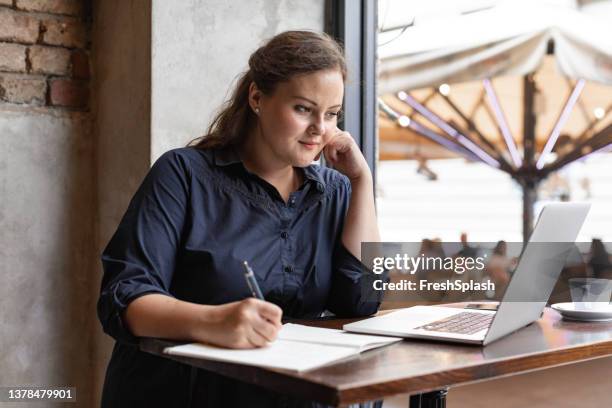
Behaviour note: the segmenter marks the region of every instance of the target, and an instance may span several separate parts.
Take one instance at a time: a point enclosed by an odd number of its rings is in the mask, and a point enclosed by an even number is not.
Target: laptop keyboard
[[[473,334],[489,327],[494,316],[494,314],[485,314],[469,312],[462,312],[443,319],[432,322],[416,328],[431,331],[464,334]]]

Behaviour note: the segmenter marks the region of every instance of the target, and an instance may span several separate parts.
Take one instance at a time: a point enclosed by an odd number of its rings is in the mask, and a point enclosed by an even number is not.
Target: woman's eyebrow
[[[314,105],[314,106],[318,106],[317,103],[307,98],[302,96],[294,95],[293,98],[300,99],[304,100]],[[341,107],[341,104],[339,104],[337,105],[332,106],[329,108]]]

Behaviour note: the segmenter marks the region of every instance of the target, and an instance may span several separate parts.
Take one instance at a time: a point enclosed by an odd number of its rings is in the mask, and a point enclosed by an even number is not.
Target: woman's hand
[[[329,142],[323,147],[323,153],[327,162],[335,169],[348,177],[352,182],[356,180],[361,179],[365,176],[371,176],[370,170],[364,157],[351,135],[347,132],[343,131],[336,127],[336,132]]]
[[[223,347],[243,349],[262,347],[275,340],[281,327],[282,310],[274,304],[254,298],[247,299],[222,305],[215,307],[214,318],[205,325],[205,333],[196,333],[195,338]]]

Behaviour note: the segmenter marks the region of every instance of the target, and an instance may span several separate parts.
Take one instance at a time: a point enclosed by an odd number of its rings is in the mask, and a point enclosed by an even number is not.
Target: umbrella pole
[[[535,140],[536,116],[534,102],[536,87],[533,75],[529,74],[523,77],[523,106],[524,110],[523,121],[523,171],[519,180],[522,187],[523,197],[523,242],[526,243],[531,235],[534,223],[534,205],[537,199],[537,192],[538,180],[535,176],[534,170],[536,165],[535,156]]]
[[[528,180],[523,180],[521,184],[522,184],[523,199],[523,241],[525,244],[528,240],[532,232],[534,223],[534,205],[537,200],[537,185],[535,182]]]

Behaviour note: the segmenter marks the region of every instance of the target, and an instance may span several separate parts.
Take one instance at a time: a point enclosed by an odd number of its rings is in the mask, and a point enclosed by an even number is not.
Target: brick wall
[[[55,109],[88,110],[90,69],[89,64],[89,0],[0,0],[0,103],[16,104],[37,107],[44,106]]]

